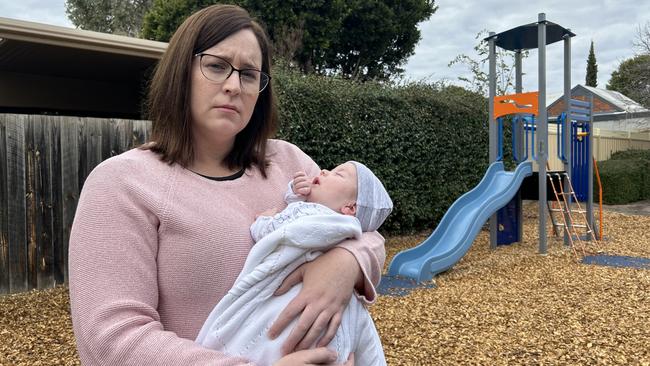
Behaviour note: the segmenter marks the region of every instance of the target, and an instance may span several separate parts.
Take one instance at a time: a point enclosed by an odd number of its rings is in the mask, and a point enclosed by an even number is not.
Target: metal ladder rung
[[[576,243],[580,243],[580,247],[584,245],[578,232],[577,228],[586,228],[585,233],[588,238],[590,236],[597,241],[585,215],[588,212],[581,207],[575,193],[569,175],[563,172],[564,177],[569,184],[568,191],[564,192],[561,182],[557,191],[556,187],[550,174],[546,175],[551,178],[551,184],[558,204],[561,208],[552,208],[548,203],[547,205],[554,230],[557,234],[557,227],[561,228],[565,235],[565,240],[567,240],[567,234],[569,243],[573,248],[577,260]],[[562,219],[564,223],[555,223],[553,212],[563,212]],[[572,216],[573,213],[581,215],[583,220],[575,220]],[[574,198],[577,205],[577,209],[572,209],[570,203]],[[584,224],[574,224],[577,221],[586,223]],[[575,244],[573,239],[574,235],[577,241]],[[559,174],[555,174],[558,178],[562,178]],[[581,250],[584,256],[584,246]],[[562,199],[566,205],[562,206]]]

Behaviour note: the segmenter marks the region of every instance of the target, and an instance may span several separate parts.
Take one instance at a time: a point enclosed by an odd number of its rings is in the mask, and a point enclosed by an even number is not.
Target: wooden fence
[[[91,170],[103,160],[140,144],[147,139],[150,126],[150,121],[105,119],[36,115],[0,114],[0,294],[20,292],[36,288],[47,288],[66,282],[68,278],[67,263],[68,240],[79,194],[85,179]]]
[[[143,143],[148,137],[150,121],[143,121],[34,115],[0,114],[0,294],[20,292],[35,288],[48,288],[68,281],[67,256],[69,235],[80,191],[89,172],[103,160]],[[650,149],[650,134],[635,135],[598,131],[594,134],[594,154],[600,161],[608,158],[613,152],[633,148]],[[549,149],[550,164],[555,153],[554,132],[550,130]],[[563,169],[557,160],[557,170]]]

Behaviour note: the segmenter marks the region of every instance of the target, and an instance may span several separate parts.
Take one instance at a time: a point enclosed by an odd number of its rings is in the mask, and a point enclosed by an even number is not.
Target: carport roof
[[[43,24],[0,17],[0,71],[31,74],[38,74],[79,79],[118,81],[141,75],[144,70],[154,65],[166,50],[166,43],[115,35]]]

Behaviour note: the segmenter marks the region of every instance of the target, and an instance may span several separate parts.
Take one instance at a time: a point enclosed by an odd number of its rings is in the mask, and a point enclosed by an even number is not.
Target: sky
[[[474,48],[478,42],[476,35],[483,30],[499,33],[521,25],[537,22],[539,13],[545,13],[547,20],[569,29],[577,35],[571,39],[572,49],[571,75],[572,85],[584,84],[590,43],[593,39],[598,68],[598,87],[605,87],[612,73],[621,62],[635,55],[632,43],[635,38],[638,27],[650,21],[650,0],[519,0],[436,0],[438,8],[428,21],[420,23],[421,39],[405,66],[404,78],[408,81],[434,82],[443,80],[449,83],[464,86],[458,76],[472,76],[464,65],[447,66],[458,54],[465,54],[478,60]],[[0,17],[25,20],[74,28],[65,13],[65,0],[0,0]],[[547,94],[561,94],[563,90],[563,46],[561,41],[548,46],[546,54],[547,62]],[[534,49],[523,62],[523,81],[524,91],[538,91],[537,62],[538,52]]]

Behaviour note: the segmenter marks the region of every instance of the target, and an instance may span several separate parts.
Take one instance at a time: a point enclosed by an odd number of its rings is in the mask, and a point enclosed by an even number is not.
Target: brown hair
[[[162,161],[188,166],[193,161],[194,155],[191,130],[192,126],[190,103],[192,61],[195,55],[213,46],[233,34],[244,29],[253,30],[262,51],[262,71],[270,74],[271,59],[269,41],[263,28],[242,8],[232,5],[213,5],[196,12],[185,20],[175,32],[162,58],[156,67],[150,86],[148,98],[148,117],[152,122],[152,132],[150,143],[143,145],[142,149],[149,149],[161,155]],[[267,165],[266,154],[266,140],[273,136],[277,128],[277,113],[274,101],[272,83],[260,93],[249,123],[236,137],[232,151],[225,157],[225,162],[230,169],[251,167],[256,164],[265,178]]]

